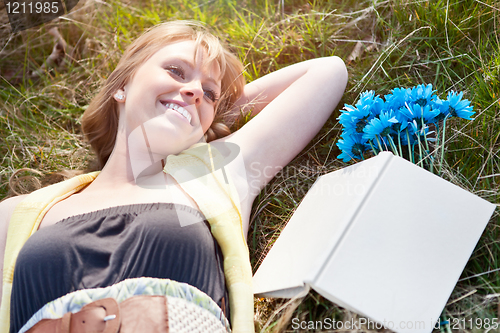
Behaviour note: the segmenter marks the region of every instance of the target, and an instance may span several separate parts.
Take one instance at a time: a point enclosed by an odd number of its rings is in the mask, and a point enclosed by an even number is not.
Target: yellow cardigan
[[[214,147],[208,144],[197,144],[177,155],[168,157],[164,172],[169,173],[179,184],[195,201],[210,224],[212,233],[221,248],[224,258],[224,270],[229,293],[232,327],[232,331],[236,333],[254,333],[253,308],[252,275],[248,250],[242,228],[242,220],[240,212],[238,195],[229,175],[225,173],[223,168],[216,169],[214,165],[220,165],[221,155]],[[15,208],[10,221],[4,258],[3,291],[0,310],[0,333],[9,333],[10,301],[14,269],[17,255],[28,238],[38,230],[41,221],[48,210],[55,204],[84,188],[96,178],[99,172],[94,172],[76,177],[38,190],[30,194]]]

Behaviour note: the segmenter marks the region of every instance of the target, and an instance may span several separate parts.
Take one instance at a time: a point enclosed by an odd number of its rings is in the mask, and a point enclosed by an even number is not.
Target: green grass
[[[144,29],[165,20],[194,19],[206,22],[222,39],[226,40],[246,65],[245,77],[251,81],[269,72],[303,60],[336,54],[346,60],[358,40],[375,43],[376,49],[365,53],[358,59],[347,64],[350,78],[347,90],[340,105],[353,103],[361,92],[371,88],[381,95],[396,87],[407,87],[430,82],[441,96],[450,90],[464,91],[477,113],[473,122],[458,119],[448,122],[446,168],[443,177],[494,203],[500,203],[500,2],[491,0],[425,1],[297,1],[259,0],[237,1],[233,0],[193,1],[182,0],[118,1],[96,2],[83,0],[68,18],[11,35],[0,35],[0,164],[0,199],[8,195],[8,179],[15,169],[31,168],[48,173],[63,169],[84,169],[92,158],[81,134],[79,118],[104,80],[114,67],[125,47]],[[337,109],[322,130],[301,154],[275,178],[255,201],[249,238],[253,268],[257,267],[302,198],[318,176],[344,166],[336,157],[340,153],[335,145],[340,133]],[[500,217],[497,210],[466,267],[443,313],[448,318],[500,318],[500,273],[486,273],[500,268]],[[328,318],[344,321],[356,315],[334,305],[312,291],[304,300],[286,305],[284,301],[261,299],[255,301],[258,326],[265,331],[291,331],[290,318],[297,317],[307,321]],[[30,78],[28,72],[38,69],[52,50],[53,40],[46,30],[56,24],[66,41],[78,51],[75,61],[56,71],[47,72],[37,78]]]

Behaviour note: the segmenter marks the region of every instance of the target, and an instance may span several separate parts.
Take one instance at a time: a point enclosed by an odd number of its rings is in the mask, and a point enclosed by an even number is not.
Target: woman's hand
[[[220,140],[237,144],[240,148],[245,163],[250,191],[251,201],[276,174],[296,156],[312,139],[319,131],[329,117],[340,100],[347,84],[347,71],[343,61],[336,56],[313,59],[292,65],[269,74],[246,85],[244,94],[236,103],[237,108],[250,103],[247,108],[251,108],[254,118],[236,132]]]

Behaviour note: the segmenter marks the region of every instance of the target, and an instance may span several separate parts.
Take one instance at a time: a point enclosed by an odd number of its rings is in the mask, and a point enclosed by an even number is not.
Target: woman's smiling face
[[[163,144],[170,146],[174,144],[183,146],[181,150],[186,148],[199,141],[213,122],[217,101],[221,93],[220,69],[216,61],[208,64],[203,61],[207,56],[205,49],[201,46],[197,51],[195,42],[191,40],[184,40],[165,46],[148,59],[136,72],[124,88],[126,98],[120,110],[120,118],[124,117],[125,125],[128,133],[142,125],[142,129],[145,133],[149,142],[158,140]]]

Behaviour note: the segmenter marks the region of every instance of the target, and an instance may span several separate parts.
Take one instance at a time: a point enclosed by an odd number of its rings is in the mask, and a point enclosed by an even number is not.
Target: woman
[[[225,309],[227,300],[221,265],[221,245],[224,256],[225,280],[231,285],[230,272],[226,269],[229,253],[221,242],[224,236],[216,236],[203,193],[189,186],[192,182],[180,176],[185,169],[176,167],[174,157],[207,140],[215,147],[229,147],[235,154],[216,168],[228,186],[229,199],[234,204],[233,215],[246,238],[253,200],[269,181],[300,152],[321,128],[341,98],[347,82],[346,67],[338,57],[320,58],[302,62],[277,71],[245,85],[241,73],[243,67],[237,59],[221,46],[218,40],[196,23],[179,21],[163,24],[151,29],[129,46],[116,68],[84,114],[82,127],[98,157],[102,170],[89,185],[75,193],[47,206],[42,215],[38,230],[20,251],[15,271],[11,303],[11,332],[15,332],[46,302],[78,289],[110,286],[131,277],[147,276],[176,280],[193,285],[207,294],[232,317],[233,331],[250,331],[248,320],[240,326],[237,291],[230,291],[230,309]],[[169,226],[159,240],[155,240],[158,226],[136,229],[135,219],[152,211],[167,214],[173,210],[178,218]],[[15,208],[25,197],[21,196],[0,202],[0,260],[3,260],[8,224]],[[224,114],[235,114],[249,110],[255,117],[232,135],[220,120]],[[209,220],[218,245],[206,239],[207,227],[195,221]],[[101,235],[109,224],[121,229],[115,233],[106,231],[106,238]],[[137,234],[147,233],[147,228],[154,228],[153,236],[138,239]],[[165,258],[163,254],[181,252],[181,259]],[[187,177],[198,178],[205,176],[195,170]],[[157,265],[137,265],[137,262],[161,262]],[[110,243],[119,244],[100,254],[101,247],[108,248]],[[249,265],[247,256],[243,270],[247,275]],[[190,217],[180,217],[186,209]],[[122,256],[115,260],[116,253],[124,252]],[[155,244],[145,250],[143,244]],[[241,261],[243,251],[236,250]],[[38,258],[31,260],[37,253],[44,253]],[[35,265],[38,275],[32,279]],[[122,216],[132,216],[127,223]],[[60,276],[53,276],[54,271],[62,272]],[[213,162],[210,150],[208,164]],[[38,301],[33,295],[43,294]],[[58,261],[50,268],[48,262]],[[200,210],[203,214],[193,219]],[[94,240],[105,239],[102,244]],[[56,244],[48,250],[48,244]]]

